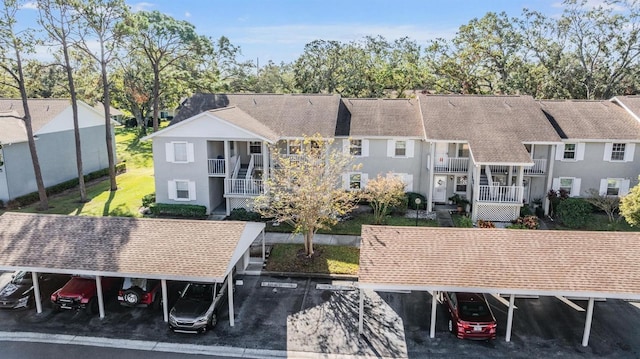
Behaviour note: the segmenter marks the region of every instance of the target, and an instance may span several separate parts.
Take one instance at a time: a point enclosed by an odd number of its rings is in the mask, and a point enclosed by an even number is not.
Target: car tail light
[[[56,295],[55,293],[51,295],[50,300],[52,301],[56,301],[57,299],[57,293]]]

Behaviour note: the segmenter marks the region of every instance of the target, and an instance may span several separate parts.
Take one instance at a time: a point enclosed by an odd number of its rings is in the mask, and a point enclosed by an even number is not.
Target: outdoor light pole
[[[419,208],[419,207],[421,203],[421,199],[417,197],[414,202],[415,202],[416,206],[416,227],[418,226]]]

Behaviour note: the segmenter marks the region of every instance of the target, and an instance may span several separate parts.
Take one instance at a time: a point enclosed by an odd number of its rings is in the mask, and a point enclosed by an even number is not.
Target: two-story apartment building
[[[188,203],[204,205],[210,212],[229,213],[232,208],[252,208],[252,199],[264,190],[262,179],[269,174],[270,160],[269,145],[275,145],[279,152],[292,156],[296,155],[295,141],[307,135],[317,134],[335,140],[335,145],[352,154],[362,166],[358,172],[345,173],[342,180],[345,190],[365,188],[367,180],[381,174],[393,173],[404,179],[406,190],[425,194],[429,211],[435,204],[444,203],[456,192],[470,200],[473,219],[508,221],[517,217],[522,206],[539,199],[546,201],[546,192],[569,182],[565,178],[576,178],[572,186],[581,182],[597,188],[618,186],[620,194],[635,182],[631,176],[637,176],[638,166],[619,166],[620,143],[625,143],[625,151],[635,151],[635,144],[640,138],[636,131],[640,123],[619,102],[593,102],[607,111],[584,108],[581,112],[571,108],[578,102],[547,102],[539,102],[528,96],[501,96],[419,95],[413,99],[349,99],[334,95],[271,95],[251,94],[229,95],[198,94],[185,101],[169,127],[147,137],[153,141],[157,201],[167,203]],[[590,142],[602,144],[601,160],[595,162],[590,154],[580,170],[566,166],[576,164],[558,156],[575,143],[576,155],[585,148],[581,143]],[[606,150],[614,153],[614,160],[603,161]],[[610,122],[607,132],[598,130],[606,120]],[[628,163],[638,156],[622,155]],[[592,165],[605,166],[600,169],[584,170]],[[631,106],[634,99],[624,99]]]

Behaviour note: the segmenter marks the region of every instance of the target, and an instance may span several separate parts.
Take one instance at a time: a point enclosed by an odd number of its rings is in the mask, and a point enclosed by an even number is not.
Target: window
[[[396,141],[395,144],[395,156],[401,157],[405,157],[406,155],[406,149],[407,145],[406,141]]]
[[[259,141],[250,141],[249,144],[249,154],[262,154],[262,143]]]
[[[574,144],[565,144],[564,147],[564,152],[563,159],[576,159],[576,145]]]
[[[607,186],[606,195],[611,196],[618,196],[620,192],[620,180],[618,179],[607,179]]]
[[[467,182],[468,184],[467,176],[456,176],[455,191],[456,192],[466,192],[467,190]]]
[[[184,200],[188,200],[189,198],[189,185],[188,181],[176,181],[176,199],[180,200],[180,199]]]
[[[560,178],[560,181],[559,190],[563,190],[567,192],[570,195],[572,195],[573,181],[575,180],[572,178]]]
[[[458,157],[461,158],[469,158],[470,156],[469,148],[468,144],[460,144],[458,150]]]
[[[350,145],[349,150],[351,155],[356,156],[362,156],[362,140],[350,140]]]
[[[625,150],[626,144],[622,143],[613,143],[611,153],[611,161],[624,161],[625,159]]]
[[[353,173],[349,175],[349,189],[354,190],[360,189],[363,187],[362,184],[362,174],[360,173]]]
[[[295,154],[300,154],[301,152],[302,147],[300,146],[302,145],[300,141],[296,140],[289,140],[288,143],[288,154],[292,155]]]
[[[187,154],[187,143],[185,142],[175,142],[173,143],[174,151],[174,162],[187,162],[188,159]]]

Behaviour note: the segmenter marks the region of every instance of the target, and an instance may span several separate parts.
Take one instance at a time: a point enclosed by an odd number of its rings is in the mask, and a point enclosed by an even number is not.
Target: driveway
[[[498,339],[492,342],[460,341],[447,332],[447,317],[443,305],[438,306],[436,339],[429,339],[430,307],[430,294],[421,292],[405,293],[382,293],[368,292],[365,304],[365,332],[363,338],[357,335],[358,305],[358,292],[350,289],[352,282],[333,282],[337,287],[329,289],[330,280],[312,279],[244,276],[236,287],[235,300],[236,323],[234,327],[229,326],[227,309],[223,306],[216,328],[203,335],[178,334],[169,331],[160,311],[143,308],[128,308],[120,306],[113,298],[107,300],[106,316],[102,321],[97,317],[74,311],[53,312],[46,299],[43,314],[39,315],[34,311],[0,311],[0,331],[53,333],[128,339],[287,351],[293,356],[298,352],[349,354],[377,357],[407,357],[416,358],[469,356],[474,357],[520,358],[540,357],[573,358],[637,358],[640,354],[640,310],[629,303],[617,300],[596,303],[589,347],[583,348],[581,343],[585,317],[584,312],[578,312],[555,298],[517,299],[511,343],[505,343],[506,307],[493,298],[488,297],[499,324]],[[170,305],[182,284],[169,282]],[[582,301],[579,305],[586,308],[586,302]]]

